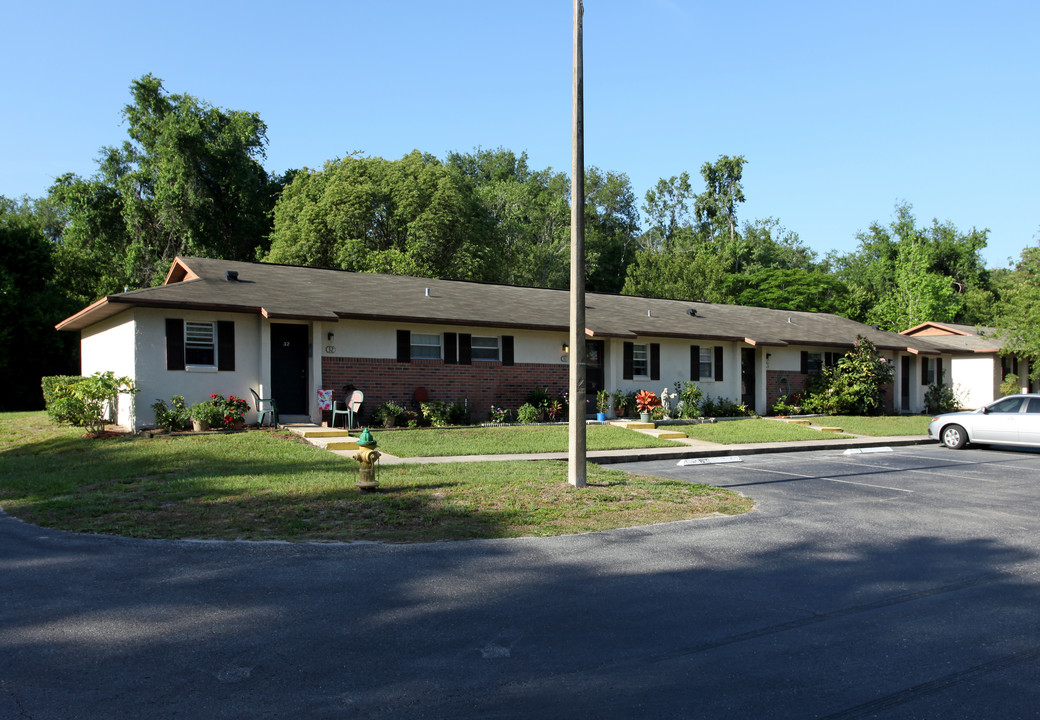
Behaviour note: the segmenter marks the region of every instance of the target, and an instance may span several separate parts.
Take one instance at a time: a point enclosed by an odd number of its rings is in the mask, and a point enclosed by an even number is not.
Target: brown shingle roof
[[[271,319],[303,319],[333,322],[341,318],[567,331],[569,322],[568,291],[341,271],[328,269],[195,258],[177,258],[165,285],[109,296],[60,323],[58,329],[80,330],[132,306],[204,309],[261,314]],[[942,351],[932,338],[922,339],[881,331],[837,315],[740,306],[593,293],[586,295],[586,333],[594,337],[666,337],[743,342],[769,346],[802,345],[850,347],[860,334],[882,349],[930,353]],[[226,280],[226,271],[238,272],[238,280]]]

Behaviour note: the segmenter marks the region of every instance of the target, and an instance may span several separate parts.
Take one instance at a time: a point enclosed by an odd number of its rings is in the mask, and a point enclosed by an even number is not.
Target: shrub
[[[1001,396],[1006,396],[1020,393],[1019,375],[1012,373],[1007,373],[1000,384],[999,389]]]
[[[539,409],[530,403],[526,403],[517,410],[517,420],[521,423],[533,423],[538,422],[540,414]]]
[[[504,423],[508,420],[509,410],[492,405],[490,409],[488,418],[491,423]]]
[[[829,399],[826,404],[831,414],[852,415],[869,415],[880,414],[884,407],[884,389],[894,380],[894,370],[891,363],[879,353],[873,343],[861,336],[857,338],[855,349],[839,359],[836,365],[826,369],[825,375],[829,381]]]
[[[197,403],[191,406],[190,413],[191,418],[201,423],[205,423],[212,427],[219,427],[223,425],[224,421],[224,415],[222,406],[218,404],[213,398]]]
[[[247,401],[230,394],[226,397],[221,394],[211,394],[210,398],[214,405],[220,410],[222,419],[215,425],[229,427],[235,424],[244,422],[245,413],[250,409]]]
[[[956,411],[960,409],[952,388],[941,384],[931,384],[926,392],[924,398],[925,412],[929,414],[936,414]]]
[[[466,400],[459,400],[453,403],[449,403],[449,407],[448,411],[450,423],[454,425],[469,425],[471,421],[470,418],[471,414],[470,409]]]
[[[54,402],[59,398],[59,388],[71,385],[85,379],[83,376],[63,376],[48,376],[41,378],[41,387],[45,402],[46,411],[54,422],[60,424],[75,425],[69,413],[82,414],[82,409],[76,410],[68,400],[63,403]]]
[[[187,429],[191,424],[191,410],[185,404],[183,396],[175,395],[172,398],[172,407],[167,406],[165,400],[157,399],[151,406],[156,418],[156,426],[161,428],[168,432]]]
[[[746,405],[724,398],[713,399],[711,396],[705,396],[702,405],[701,411],[705,417],[741,417],[755,414],[747,408]]]
[[[52,400],[48,404],[48,414],[53,418],[62,418],[61,423],[85,427],[90,433],[100,433],[109,421],[109,416],[117,397],[121,393],[132,394],[138,391],[130,377],[116,377],[112,371],[94,373],[91,377],[78,377],[67,383],[57,383],[52,386]]]
[[[422,411],[422,417],[435,428],[443,428],[454,425],[466,425],[469,421],[469,409],[465,403],[449,403],[438,400],[431,400],[424,403],[419,403],[419,407]]]
[[[678,417],[687,418],[695,418],[700,416],[700,408],[703,398],[703,391],[698,384],[692,381],[683,381],[677,380],[675,384],[675,393],[678,398],[676,409]]]
[[[803,398],[801,393],[789,394],[777,399],[770,408],[770,413],[774,415],[785,415],[800,414],[803,410]]]
[[[537,387],[528,396],[526,403],[531,405],[537,409],[542,410],[546,410],[551,396],[547,388],[543,387]]]
[[[385,428],[392,428],[398,423],[398,419],[404,414],[404,408],[391,401],[387,401],[377,407],[372,416],[374,422],[381,424]]]

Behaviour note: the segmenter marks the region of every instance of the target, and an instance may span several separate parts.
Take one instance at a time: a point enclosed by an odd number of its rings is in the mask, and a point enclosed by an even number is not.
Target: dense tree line
[[[160,79],[147,75],[131,83],[131,101],[122,111],[129,138],[120,147],[103,147],[94,177],[60,176],[43,199],[0,200],[0,302],[10,320],[0,328],[0,368],[15,389],[0,400],[4,409],[38,406],[40,375],[76,370],[76,338],[54,332],[53,323],[107,294],[160,283],[176,254],[560,288],[568,283],[571,193],[567,173],[530,167],[527,155],[503,148],[452,152],[442,159],[417,150],[395,160],[356,155],[330,160],[319,170],[301,169],[271,177],[261,166],[267,148],[266,127],[257,113],[220,109],[186,94],[167,94]],[[1040,247],[1027,247],[1017,268],[987,271],[982,260],[987,230],[961,231],[947,223],[918,224],[908,203],[897,204],[890,224],[872,223],[849,253],[832,252],[821,258],[776,218],[742,219],[744,156],[722,156],[700,167],[701,190],[687,172],[661,180],[638,201],[626,174],[589,167],[585,175],[586,278],[588,290],[836,313],[896,332],[928,320],[1000,326],[1020,354],[1040,354],[1040,325],[1033,317],[1040,306]]]

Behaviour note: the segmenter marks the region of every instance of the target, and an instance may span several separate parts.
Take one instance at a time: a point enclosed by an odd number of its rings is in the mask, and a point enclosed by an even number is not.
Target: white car
[[[1040,394],[1021,394],[1003,397],[977,410],[942,414],[933,417],[928,428],[929,437],[939,441],[945,446],[956,449],[962,448],[967,443],[1014,445],[1040,447]]]

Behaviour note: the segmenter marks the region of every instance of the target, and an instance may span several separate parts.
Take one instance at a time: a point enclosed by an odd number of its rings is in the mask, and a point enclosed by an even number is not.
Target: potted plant
[[[403,407],[391,401],[387,401],[378,407],[373,414],[373,420],[381,424],[385,428],[392,428],[397,424],[398,418],[405,412]]]
[[[619,388],[612,395],[612,400],[615,413],[617,417],[626,417],[630,405],[629,394]]]
[[[611,396],[609,392],[605,390],[598,390],[596,395],[597,421],[606,421],[606,414],[610,408],[610,402]]]
[[[194,431],[203,431],[208,430],[212,427],[222,425],[224,418],[222,408],[212,399],[194,404],[191,409],[191,416]]]
[[[637,409],[640,413],[640,422],[650,422],[653,408],[661,406],[661,400],[654,392],[647,390],[640,390],[636,395],[635,401]]]

